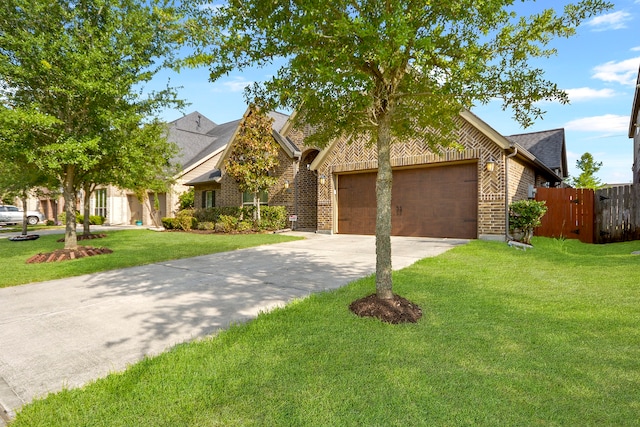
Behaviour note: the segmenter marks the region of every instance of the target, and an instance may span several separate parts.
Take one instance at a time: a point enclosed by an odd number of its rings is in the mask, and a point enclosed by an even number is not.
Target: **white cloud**
[[[627,132],[629,124],[629,117],[620,115],[607,114],[605,115],[581,118],[570,121],[565,124],[564,129],[569,130],[587,132],[616,133],[623,132]]]
[[[632,51],[640,51],[640,46],[637,46],[630,49]]]
[[[624,85],[632,86],[635,85],[639,64],[640,66],[640,57],[633,58],[617,62],[611,61],[597,66],[593,68],[594,73],[592,77],[598,79],[608,82],[615,82]]]
[[[626,22],[632,19],[632,15],[630,13],[622,11],[617,11],[619,12],[614,12],[595,17],[586,23],[586,25],[592,27],[593,31],[598,31],[615,30],[622,29],[626,28]]]
[[[246,80],[242,77],[238,76],[226,81],[220,81],[214,86],[217,86],[213,89],[217,92],[241,92],[248,86],[252,85],[255,82]]]
[[[571,102],[578,102],[592,100],[597,99],[610,98],[616,96],[616,92],[614,90],[606,88],[604,89],[594,89],[586,87],[581,88],[565,89],[568,95]]]

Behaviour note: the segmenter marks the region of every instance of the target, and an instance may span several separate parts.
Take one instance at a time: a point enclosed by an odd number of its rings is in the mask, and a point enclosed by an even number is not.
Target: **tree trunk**
[[[65,224],[65,249],[77,249],[76,220],[76,193],[74,183],[74,171],[73,167],[68,167],[64,176],[63,189],[63,196],[65,203],[65,207],[64,207],[66,219]]]
[[[376,219],[376,294],[379,299],[393,299],[392,280],[391,239],[390,240],[391,228],[392,171],[390,155],[391,141],[390,118],[388,113],[379,118],[377,141],[378,161],[378,170],[376,182],[376,200],[377,204]]]
[[[28,198],[26,193],[23,192],[21,199],[23,211],[22,231],[22,235],[26,236],[28,234],[27,227],[27,202]]]
[[[253,194],[254,198],[254,210],[253,217],[254,221],[259,222],[260,220],[260,209],[259,192],[258,194],[257,192]]]
[[[83,187],[84,198],[83,203],[83,210],[84,214],[83,223],[83,236],[90,236],[90,196],[91,192],[90,188],[90,184],[85,184]]]
[[[161,219],[159,215],[160,211],[160,207],[155,204],[159,202],[157,193],[153,193],[153,203],[151,202],[151,198],[148,192],[145,192],[146,196],[143,201],[143,204],[146,204],[150,214],[150,218],[152,222],[154,227],[159,228],[161,225]]]

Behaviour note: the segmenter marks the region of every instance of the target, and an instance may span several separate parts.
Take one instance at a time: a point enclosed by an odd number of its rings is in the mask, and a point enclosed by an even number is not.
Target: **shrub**
[[[201,230],[214,230],[215,228],[215,223],[213,222],[198,222],[198,229]]]
[[[90,225],[101,225],[105,222],[105,217],[94,215],[90,215],[89,217],[89,221]],[[76,214],[76,223],[79,224],[83,224],[84,222],[84,215],[80,214]]]
[[[227,233],[236,230],[238,224],[238,220],[236,217],[229,215],[220,215],[215,227],[216,231],[219,231]]]
[[[174,219],[176,218],[167,217],[163,217],[161,220],[162,224],[165,229],[170,230],[175,228]]]
[[[174,228],[181,229],[185,231],[189,231],[194,228],[197,228],[198,221],[193,215],[194,211],[190,209],[184,209],[186,210],[179,211],[176,216],[174,220]]]
[[[236,229],[240,232],[246,232],[250,231],[254,229],[254,225],[253,221],[245,220],[238,222]]]
[[[261,208],[261,220],[259,224],[259,228],[263,230],[277,230],[286,228],[287,224],[287,212],[285,206],[265,206]]]
[[[209,208],[199,208],[194,210],[193,216],[200,222],[211,222],[215,223],[219,221],[219,217],[222,215],[227,215],[239,218],[243,212],[243,208],[237,207],[211,207]]]
[[[48,226],[52,226],[55,225],[55,221],[54,221],[50,219],[49,219],[44,223]]]
[[[517,230],[521,231],[523,235],[522,240],[525,243],[530,244],[533,234],[534,228],[541,225],[541,219],[547,211],[547,209],[545,201],[525,200],[520,200],[510,204],[509,209],[509,214],[510,226],[513,230]]]

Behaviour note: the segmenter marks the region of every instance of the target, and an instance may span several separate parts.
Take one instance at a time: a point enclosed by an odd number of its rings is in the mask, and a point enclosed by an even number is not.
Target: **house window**
[[[253,196],[254,198],[253,193],[249,192],[244,192],[243,195],[243,206],[248,205],[253,205],[254,201]],[[261,191],[258,195],[260,205],[268,205],[268,193],[265,191]]]
[[[95,215],[107,218],[107,189],[96,189],[95,192]]]
[[[205,208],[210,208],[215,206],[215,191],[212,190],[202,191],[202,207]]]

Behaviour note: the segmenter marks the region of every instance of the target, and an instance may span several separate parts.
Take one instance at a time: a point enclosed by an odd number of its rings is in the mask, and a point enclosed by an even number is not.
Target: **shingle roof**
[[[290,116],[283,113],[272,111],[267,114],[267,116],[273,118],[274,120],[273,124],[272,126],[275,131],[279,133],[282,129],[286,123]]]
[[[173,162],[180,164],[184,172],[216,152],[224,148],[229,144],[237,129],[242,119],[229,122],[218,125],[201,114],[195,111],[169,123],[168,140],[177,144],[179,152]],[[299,155],[299,149],[291,140],[283,138],[279,133],[289,118],[286,114],[273,111],[268,113],[268,116],[274,119],[272,127],[274,131],[274,137],[290,151],[293,156]],[[208,176],[218,170],[214,169],[190,182],[207,182],[212,180]],[[197,181],[204,178],[206,181]]]
[[[559,176],[566,177],[568,173],[566,161],[566,154],[564,129],[557,129],[516,135],[506,136],[509,141],[519,145],[528,151],[550,169],[560,171]]]
[[[214,169],[193,179],[184,185],[193,185],[201,183],[206,183],[214,181],[215,182],[219,182],[221,177],[221,171],[218,169]]]

